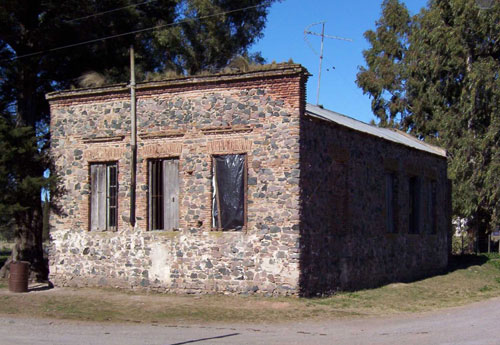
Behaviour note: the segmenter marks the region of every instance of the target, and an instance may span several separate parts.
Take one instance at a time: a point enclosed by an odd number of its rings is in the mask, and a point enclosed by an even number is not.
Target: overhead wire
[[[1,62],[6,61],[12,61],[17,60],[23,58],[46,54],[52,52],[70,48],[89,44],[125,36],[130,35],[136,34],[149,31],[156,30],[167,27],[174,26],[186,23],[210,18],[224,15],[237,12],[244,11],[251,9],[265,6],[269,4],[268,2],[262,4],[250,6],[238,9],[221,12],[209,15],[202,16],[195,18],[190,18],[176,22],[158,25],[152,27],[130,31],[128,32],[112,35],[99,38],[76,43],[66,45],[53,48],[25,54],[13,57],[8,59],[0,60]]]
[[[156,1],[158,0],[148,0],[141,3],[125,6],[117,8],[110,10],[99,12],[89,15],[72,19],[68,20],[64,20],[64,22],[69,23],[86,19],[99,16],[110,13],[116,12],[124,9],[136,7],[152,2]]]

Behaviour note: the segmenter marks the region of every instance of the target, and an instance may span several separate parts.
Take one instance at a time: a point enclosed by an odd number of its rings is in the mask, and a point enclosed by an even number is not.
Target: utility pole
[[[325,32],[325,21],[321,21],[323,22],[314,23],[308,26],[304,31],[304,38],[311,48],[314,52],[314,50],[307,40],[307,35],[313,35],[321,37],[321,44],[319,58],[320,58],[319,65],[318,81],[317,92],[317,100],[316,105],[319,105],[320,86],[321,80],[322,66],[323,56],[324,40],[325,36],[327,38],[340,40],[352,42],[354,40],[347,38],[339,37],[337,36],[325,35],[324,30]],[[322,29],[321,34],[315,32],[309,31],[309,28],[313,26],[318,24],[322,24]]]
[[[130,190],[130,224],[135,227],[135,218],[136,188],[136,162],[137,154],[136,131],[136,94],[135,67],[135,63],[134,48],[132,44],[130,47],[130,71],[131,75],[130,80],[131,109],[131,162],[130,169],[131,173]]]

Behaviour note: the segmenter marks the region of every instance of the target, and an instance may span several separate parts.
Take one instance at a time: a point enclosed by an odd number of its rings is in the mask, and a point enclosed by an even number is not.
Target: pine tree
[[[0,218],[16,230],[17,244],[12,259],[29,260],[40,278],[48,272],[38,264],[43,261],[41,247],[43,223],[42,203],[40,190],[47,182],[43,175],[51,164],[42,158],[50,140],[48,134],[49,108],[44,95],[49,92],[72,87],[85,72],[94,71],[103,75],[108,83],[128,81],[129,45],[135,45],[138,79],[150,72],[169,70],[182,74],[218,69],[224,66],[235,56],[247,53],[249,48],[262,34],[268,8],[274,0],[154,0],[150,1],[114,0],[95,1],[91,0],[3,0],[0,4],[0,105],[3,113],[1,142],[7,145],[0,161],[3,177],[8,183],[3,191],[7,194],[0,199]],[[16,152],[17,146],[30,150],[31,158],[11,163],[8,152]],[[16,204],[15,198],[22,196],[26,198]],[[84,45],[74,45],[82,42],[92,42]],[[122,35],[133,30],[137,33]],[[15,172],[20,163],[23,168]],[[26,195],[17,194],[22,190]],[[35,146],[39,152],[31,150]]]

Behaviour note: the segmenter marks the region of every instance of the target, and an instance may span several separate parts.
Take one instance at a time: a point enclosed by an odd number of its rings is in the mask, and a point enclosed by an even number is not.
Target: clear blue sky
[[[355,83],[358,66],[366,65],[361,51],[370,47],[363,35],[366,30],[375,29],[375,23],[380,17],[382,0],[359,0],[355,1],[325,0],[285,0],[281,2],[273,4],[269,11],[264,37],[252,47],[252,51],[260,51],[267,62],[284,62],[292,58],[294,62],[302,64],[313,76],[309,78],[307,86],[307,102],[315,104],[317,88],[319,65],[320,37],[308,36],[309,41],[316,52],[311,49],[304,39],[304,30],[308,25],[325,20],[325,34],[349,38],[355,42],[349,42],[325,38],[323,66],[321,79],[320,102],[324,107],[368,123],[373,118],[368,95],[364,95]],[[427,0],[403,0],[412,15],[419,12],[421,8],[426,6]],[[321,25],[310,27],[309,31],[321,32]]]

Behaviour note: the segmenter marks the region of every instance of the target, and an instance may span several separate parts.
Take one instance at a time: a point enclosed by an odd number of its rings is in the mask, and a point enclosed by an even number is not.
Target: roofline
[[[385,137],[381,136],[359,129],[334,121],[334,120],[313,112],[306,107],[305,115],[321,120],[325,121],[329,123],[333,123],[337,125],[345,128],[350,129],[356,132],[361,133],[393,143],[405,146],[405,147],[417,150],[435,155],[447,159],[447,151],[441,147],[430,144],[420,140],[413,136],[400,130],[393,128],[385,128],[377,127],[375,128],[390,131],[403,136],[408,139],[420,145],[424,146],[428,148],[428,150],[408,145],[402,142],[391,140]],[[346,115],[341,114],[312,104],[307,104],[307,106],[312,107],[317,107],[323,110],[330,112],[336,116],[340,116],[359,123],[365,126],[373,126],[366,123]]]
[[[282,63],[271,67],[245,72],[225,72],[213,74],[205,76],[193,76],[179,77],[157,81],[140,82],[136,84],[136,90],[139,91],[163,88],[167,88],[190,85],[226,82],[235,82],[254,79],[298,75],[302,74],[306,76],[310,75],[306,68],[299,64],[294,64]],[[101,87],[87,88],[82,88],[70,90],[55,91],[46,94],[45,97],[48,101],[78,97],[93,96],[103,94],[116,94],[129,92],[129,85],[125,83],[120,83]]]

